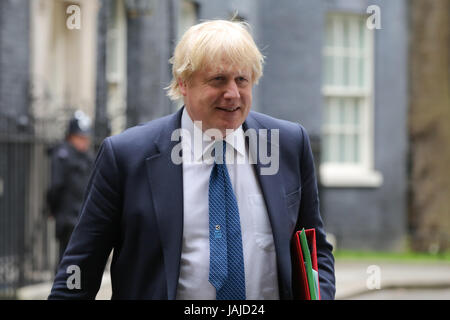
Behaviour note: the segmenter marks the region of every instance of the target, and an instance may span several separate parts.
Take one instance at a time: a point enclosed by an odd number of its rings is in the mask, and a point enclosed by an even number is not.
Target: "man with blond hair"
[[[185,106],[173,114],[129,129],[118,135],[105,139],[98,154],[86,193],[81,215],[62,261],[49,298],[70,299],[94,299],[98,291],[106,261],[113,248],[111,271],[112,299],[212,299],[229,300],[252,299],[293,299],[291,247],[290,243],[295,231],[303,228],[316,228],[316,237],[321,299],[333,299],[335,294],[334,263],[331,244],[327,243],[320,214],[316,178],[308,135],[301,125],[250,111],[252,103],[252,89],[262,75],[264,58],[249,32],[248,23],[214,20],[200,23],[188,29],[179,42],[171,59],[173,78],[168,88],[168,96],[174,100],[182,99]],[[79,287],[69,289],[67,267],[78,266],[81,274]]]

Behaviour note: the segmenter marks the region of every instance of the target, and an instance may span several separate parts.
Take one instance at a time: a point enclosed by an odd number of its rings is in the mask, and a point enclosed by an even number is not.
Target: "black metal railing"
[[[47,218],[45,202],[45,194],[49,178],[49,158],[47,154],[47,149],[54,141],[39,138],[27,127],[21,128],[14,119],[2,116],[0,120],[0,273],[0,298],[15,298],[17,289],[25,285],[52,279],[55,267],[55,241],[53,235],[52,221]]]
[[[55,222],[49,215],[45,197],[50,179],[50,164],[49,149],[64,138],[64,131],[68,117],[60,118],[34,120],[24,126],[14,118],[0,115],[0,299],[15,299],[19,288],[41,282],[52,281],[57,267],[58,245],[55,236]],[[97,149],[101,139],[93,138],[93,148]]]

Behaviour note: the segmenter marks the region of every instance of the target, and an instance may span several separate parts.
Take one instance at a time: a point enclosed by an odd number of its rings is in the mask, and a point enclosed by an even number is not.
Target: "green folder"
[[[311,300],[318,300],[318,295],[317,290],[318,284],[316,283],[318,279],[317,280],[317,276],[315,276],[313,271],[311,257],[305,230],[303,228],[300,234],[300,242],[303,254],[303,255],[307,277],[308,284],[311,298]]]

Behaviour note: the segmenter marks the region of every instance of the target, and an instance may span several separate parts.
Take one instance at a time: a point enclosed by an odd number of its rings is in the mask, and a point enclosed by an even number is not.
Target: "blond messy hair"
[[[200,70],[216,65],[223,59],[232,65],[251,72],[251,79],[253,84],[257,84],[263,72],[264,57],[257,47],[249,31],[249,24],[241,21],[209,20],[193,26],[186,31],[177,45],[173,56],[169,61],[172,65],[172,79],[170,84],[166,89],[168,90],[167,94],[173,101],[182,98],[179,86],[179,80],[187,83],[194,72]]]

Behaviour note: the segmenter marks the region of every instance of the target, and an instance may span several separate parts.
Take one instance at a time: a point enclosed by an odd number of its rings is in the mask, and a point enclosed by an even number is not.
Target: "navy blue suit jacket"
[[[79,221],[74,231],[57,273],[49,299],[94,299],[99,289],[107,258],[113,248],[111,269],[112,299],[175,299],[179,275],[183,228],[183,184],[182,165],[176,165],[171,160],[171,150],[179,141],[171,141],[171,133],[181,126],[181,110],[176,113],[129,129],[122,133],[105,139],[98,153],[93,171],[86,191]],[[312,154],[308,136],[304,128],[298,124],[273,118],[256,112],[250,112],[243,125],[243,129],[279,129],[279,169],[276,175],[260,175],[261,163],[256,164],[257,175],[266,203],[273,232],[277,260],[279,291],[281,299],[292,299],[292,270],[290,242],[295,230],[302,228],[316,228],[316,234],[320,287],[322,299],[333,299],[335,294],[334,261],[331,245],[326,241],[321,217],[319,211],[319,202]],[[80,268],[81,289],[67,287],[68,269],[73,264]],[[270,133],[266,142],[271,144]]]

